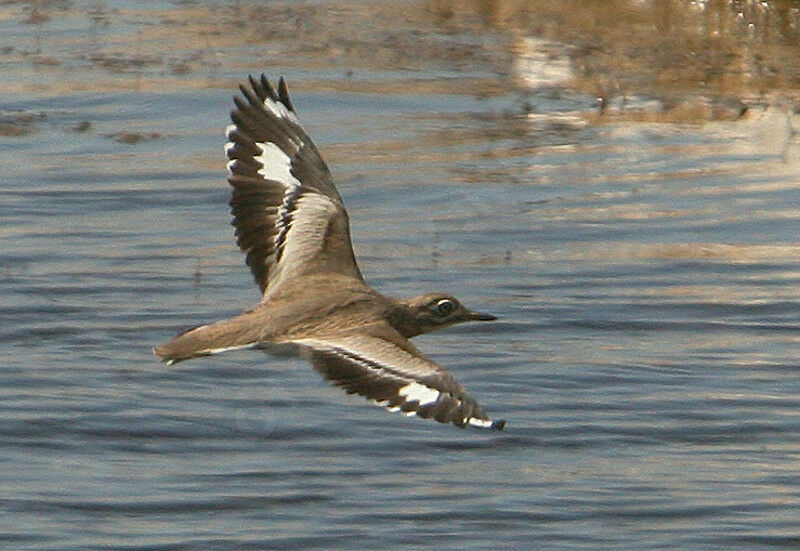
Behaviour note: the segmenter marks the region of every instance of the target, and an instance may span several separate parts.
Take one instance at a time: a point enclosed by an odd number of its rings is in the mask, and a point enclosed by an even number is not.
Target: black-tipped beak
[[[474,312],[470,311],[468,315],[468,320],[481,321],[492,321],[497,319],[497,317],[492,315],[478,312]]]

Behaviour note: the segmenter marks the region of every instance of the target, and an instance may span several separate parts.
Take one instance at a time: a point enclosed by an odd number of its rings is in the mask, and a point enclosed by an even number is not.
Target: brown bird
[[[275,90],[263,74],[259,80],[249,77],[249,85],[240,85],[241,96],[234,97],[235,108],[231,113],[232,124],[227,129],[228,180],[233,189],[230,203],[238,244],[264,296],[257,307],[237,317],[192,329],[153,349],[156,356],[169,364],[196,357],[245,348],[264,348],[291,345],[333,384],[389,409],[463,427],[503,429],[505,420],[493,421],[449,372],[426,357],[407,339],[417,335],[462,322],[495,320],[494,316],[468,310],[451,294],[429,293],[405,301],[385,297],[365,283],[355,259],[350,237],[348,217],[327,165],[297,119],[283,77]]]

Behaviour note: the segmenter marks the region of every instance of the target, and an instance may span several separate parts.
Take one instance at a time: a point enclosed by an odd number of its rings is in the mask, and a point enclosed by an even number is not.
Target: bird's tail
[[[153,353],[161,360],[171,365],[177,362],[195,357],[216,354],[231,350],[259,347],[261,340],[260,335],[254,334],[253,327],[244,320],[242,315],[238,317],[202,326],[186,331],[169,341],[153,348]]]

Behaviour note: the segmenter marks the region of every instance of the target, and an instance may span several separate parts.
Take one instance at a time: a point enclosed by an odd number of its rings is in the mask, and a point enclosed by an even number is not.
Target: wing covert
[[[395,332],[391,340],[375,336],[358,334],[325,338],[306,338],[292,341],[301,347],[301,351],[326,378],[350,394],[358,394],[391,411],[400,411],[407,415],[416,415],[423,418],[432,418],[441,423],[452,423],[460,427],[469,427],[502,429],[505,424],[504,420],[492,421],[481,407],[447,371],[423,355],[407,340]]]
[[[231,113],[232,124],[227,129],[228,180],[232,188],[231,207],[238,245],[246,255],[246,261],[262,292],[279,285],[281,281],[306,273],[322,270],[347,274],[361,279],[352,249],[347,214],[326,165],[313,142],[300,125],[293,108],[284,79],[279,79],[277,92],[262,74],[260,80],[249,77],[249,85],[240,85],[241,96],[233,97],[236,108]]]

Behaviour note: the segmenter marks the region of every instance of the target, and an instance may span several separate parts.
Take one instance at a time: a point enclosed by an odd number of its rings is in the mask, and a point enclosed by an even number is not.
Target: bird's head
[[[414,336],[459,323],[470,321],[490,321],[498,318],[491,315],[472,311],[463,306],[454,296],[442,293],[432,293],[415,297],[403,302],[410,317],[411,325],[408,330],[404,332],[406,337]]]

